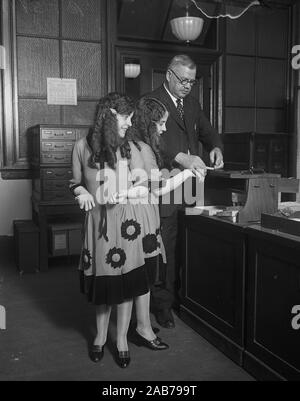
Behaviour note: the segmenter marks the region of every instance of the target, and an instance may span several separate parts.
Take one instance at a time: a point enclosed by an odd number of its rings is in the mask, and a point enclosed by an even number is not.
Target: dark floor
[[[159,334],[170,346],[169,350],[157,352],[129,343],[132,360],[128,369],[120,369],[115,363],[112,355],[115,333],[115,326],[113,316],[110,326],[110,340],[103,359],[98,365],[91,362],[87,355],[87,344],[93,337],[95,331],[93,306],[87,304],[84,297],[79,292],[76,265],[64,265],[58,259],[55,265],[50,266],[49,272],[19,275],[12,261],[0,262],[0,304],[6,308],[7,319],[6,330],[0,330],[0,380],[96,380],[157,381],[166,380],[177,381],[181,380],[194,381],[248,381],[254,379],[243,370],[176,317],[176,326],[175,330],[161,329]]]

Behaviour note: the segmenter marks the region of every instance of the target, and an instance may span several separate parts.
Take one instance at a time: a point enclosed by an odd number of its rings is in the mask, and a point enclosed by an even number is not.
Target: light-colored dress
[[[104,168],[107,173],[104,178],[108,178],[103,183],[103,177],[100,173],[100,165],[95,168],[88,167],[88,161],[91,154],[91,150],[85,138],[81,138],[74,146],[72,158],[73,168],[73,175],[72,184],[82,184],[93,197],[96,205],[93,209],[86,213],[83,244],[79,266],[81,281],[81,290],[86,294],[89,301],[95,304],[116,304],[148,292],[156,277],[156,256],[163,252],[163,248],[160,234],[158,206],[153,205],[127,202],[123,204],[112,204],[103,203],[104,196],[108,199],[111,193],[117,192],[115,184],[122,180],[122,188],[129,188],[134,185],[132,171],[143,168],[144,164],[140,153],[134,144],[130,142],[131,154],[131,160],[123,159],[118,149],[116,153],[117,159],[116,170],[112,170],[105,162]],[[112,182],[109,177],[115,177],[116,181]]]

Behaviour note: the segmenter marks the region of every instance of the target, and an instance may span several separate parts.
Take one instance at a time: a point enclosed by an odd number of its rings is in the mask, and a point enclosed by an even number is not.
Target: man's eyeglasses
[[[172,69],[169,69],[175,76],[179,82],[182,86],[187,86],[188,84],[192,86],[196,84],[197,80],[182,79],[179,77],[178,76]]]

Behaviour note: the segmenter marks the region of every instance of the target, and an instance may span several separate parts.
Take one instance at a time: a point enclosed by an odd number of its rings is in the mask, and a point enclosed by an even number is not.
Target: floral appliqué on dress
[[[115,248],[110,249],[106,257],[106,263],[111,265],[113,269],[120,268],[125,264],[126,259],[126,255],[123,249],[114,247]]]
[[[84,248],[82,251],[82,266],[83,270],[87,270],[89,269],[91,265],[92,257],[90,251],[88,249]]]
[[[132,219],[130,220],[126,220],[123,224],[122,222],[121,230],[121,234],[123,238],[128,240],[129,241],[133,241],[138,238],[138,237],[141,233],[141,225],[136,221]]]

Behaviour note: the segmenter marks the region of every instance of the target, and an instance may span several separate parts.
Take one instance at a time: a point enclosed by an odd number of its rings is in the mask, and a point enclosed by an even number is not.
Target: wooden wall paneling
[[[258,58],[257,63],[257,76],[256,83],[257,103],[257,107],[286,107],[286,86],[287,88],[286,76],[287,60],[279,60],[262,58]]]
[[[261,8],[257,14],[258,30],[257,35],[258,33],[257,47],[258,45],[257,54],[258,56],[267,57],[273,57],[286,58],[288,50],[289,26],[289,8],[273,8],[272,10],[265,8]]]
[[[257,121],[256,132],[270,132],[268,133],[277,132],[286,132],[286,114],[285,110],[281,109],[266,109],[260,108],[262,109],[257,109]]]
[[[225,107],[225,117],[224,132],[248,132],[255,131],[255,109],[253,108],[226,107]]]
[[[59,0],[42,0],[38,1],[26,0],[16,0],[16,17],[17,21],[16,26],[17,30],[17,34],[24,34],[40,36],[52,36],[59,37]]]
[[[38,120],[42,124],[61,124],[60,113],[60,106],[51,105],[47,105],[46,100],[40,99],[19,99],[19,137],[18,146],[15,148],[18,152],[17,156],[25,162],[27,159],[28,151],[27,153],[28,145],[28,128],[34,126]]]
[[[255,15],[253,11],[249,10],[249,11],[239,18],[234,20],[228,19],[226,26],[226,49],[227,53],[241,54],[246,55],[255,55],[255,29],[253,29],[255,26]]]
[[[62,123],[66,125],[92,125],[94,121],[97,103],[96,101],[79,101],[77,107],[71,106],[62,106],[63,112],[63,119]]]
[[[254,58],[250,57],[234,56],[227,56],[226,61],[225,88],[225,106],[239,106],[254,107],[255,99],[254,83],[255,75],[255,62]]]
[[[68,38],[86,40],[101,41],[102,37],[102,23],[101,18],[102,8],[101,1],[97,0],[80,0],[66,1],[62,0],[62,36]]]
[[[63,77],[77,79],[77,83],[78,97],[91,98],[100,98],[102,94],[102,71],[101,67],[102,63],[102,51],[101,44],[87,42],[71,41],[63,41],[62,46],[62,55]]]
[[[45,39],[29,37],[17,37],[17,59],[18,67],[17,71],[19,79],[18,80],[18,90],[19,96],[28,97],[47,97],[47,77],[60,77],[59,56],[59,41],[54,39]]]

